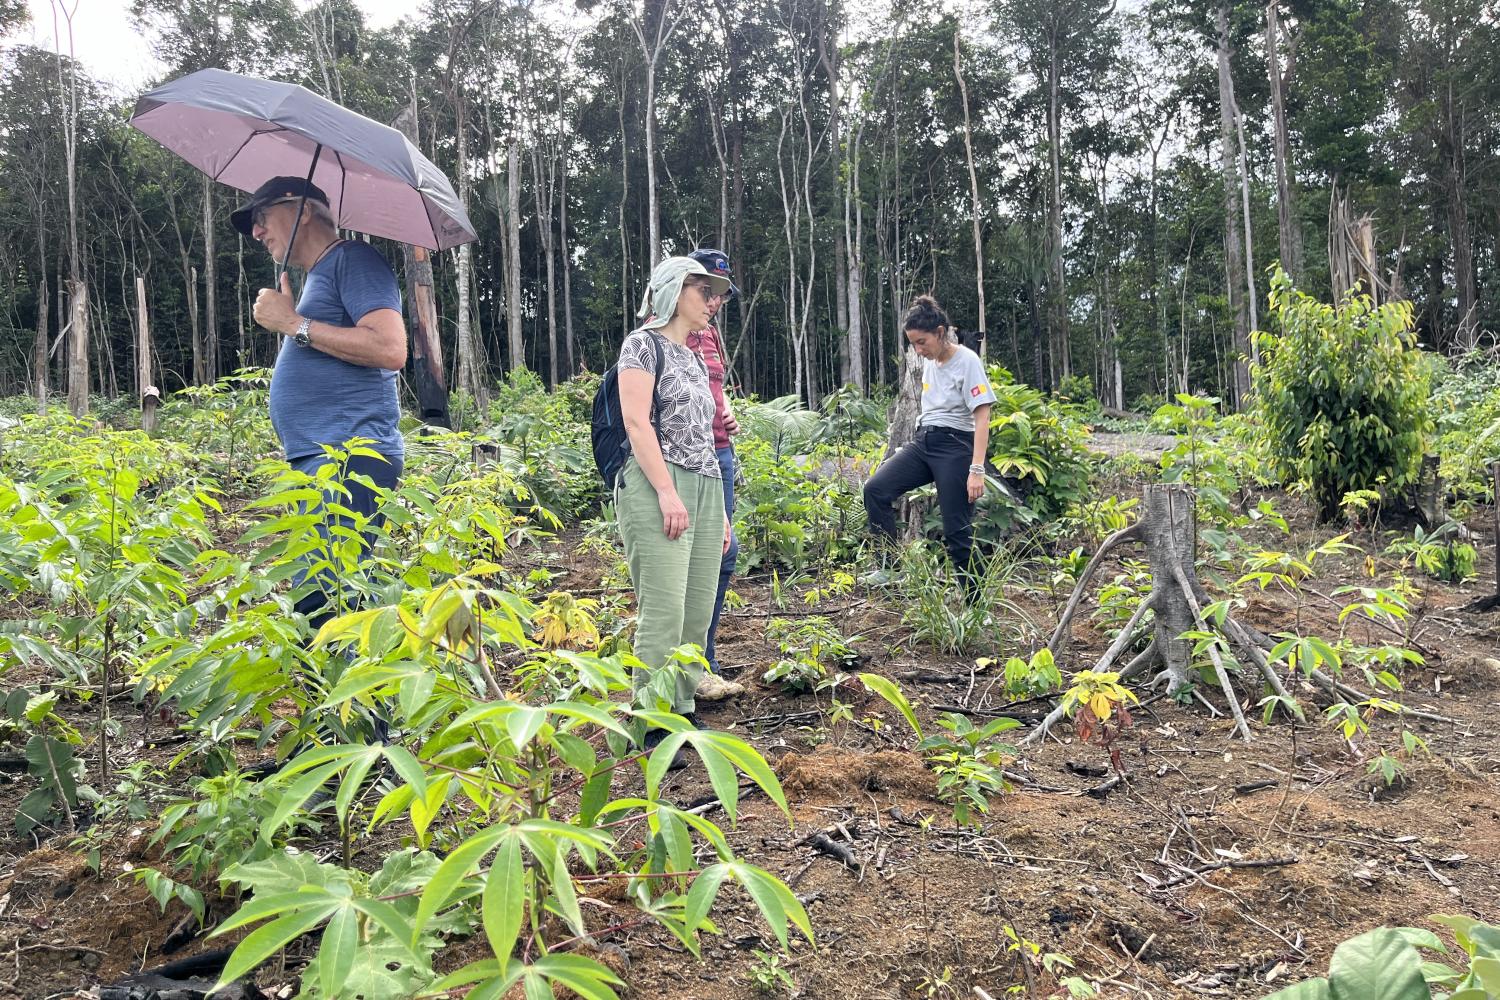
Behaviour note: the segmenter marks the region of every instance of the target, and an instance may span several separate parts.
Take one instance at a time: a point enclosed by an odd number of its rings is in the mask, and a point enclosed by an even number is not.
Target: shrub
[[[1323,521],[1337,517],[1340,500],[1351,491],[1376,488],[1399,489],[1415,481],[1433,422],[1429,414],[1430,370],[1413,336],[1410,303],[1388,303],[1377,308],[1367,296],[1350,296],[1335,308],[1294,289],[1290,278],[1279,267],[1273,275],[1270,300],[1277,333],[1256,332],[1263,359],[1254,370],[1257,408],[1276,467],[1284,477],[1305,483],[1314,492]]]
[[[1076,406],[1050,398],[1032,387],[1014,382],[1011,373],[999,365],[990,365],[991,387],[998,399],[992,407],[988,458],[1002,474],[1020,479],[1028,487],[1026,505],[1043,518],[1055,518],[1087,493],[1089,473],[1084,424]]]
[[[1433,394],[1433,409],[1437,414],[1439,471],[1445,485],[1461,506],[1489,501],[1492,490],[1488,463],[1500,456],[1500,370],[1482,353],[1476,353],[1453,360],[1437,379]]]

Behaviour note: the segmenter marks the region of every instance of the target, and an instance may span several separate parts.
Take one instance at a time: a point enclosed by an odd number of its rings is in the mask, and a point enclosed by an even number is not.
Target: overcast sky
[[[127,0],[27,0],[33,22],[11,39],[51,50],[54,46],[54,11],[64,53],[68,51],[67,28],[61,9],[77,4],[73,19],[73,53],[99,78],[113,85],[123,94],[137,93],[147,88],[159,75],[159,68],[152,56],[147,41],[136,31],[129,13]],[[396,22],[415,5],[410,0],[355,0],[374,27],[385,27]],[[298,1],[298,7],[310,7],[310,3]]]

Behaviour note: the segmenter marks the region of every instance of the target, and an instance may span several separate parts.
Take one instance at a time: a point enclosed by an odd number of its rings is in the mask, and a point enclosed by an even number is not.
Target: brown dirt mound
[[[777,760],[775,769],[786,791],[793,796],[830,799],[848,795],[862,800],[865,793],[893,792],[909,798],[934,799],[936,795],[936,777],[917,756],[897,751],[881,751],[873,753],[848,752],[825,746],[808,755],[789,752]]]

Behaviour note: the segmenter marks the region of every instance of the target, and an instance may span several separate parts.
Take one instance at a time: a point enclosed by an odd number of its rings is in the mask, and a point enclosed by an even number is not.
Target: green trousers
[[[668,462],[666,467],[689,516],[689,528],[675,540],[667,539],[656,492],[633,457],[627,461],[616,496],[617,518],[637,599],[637,619],[634,653],[650,671],[638,671],[632,681],[638,692],[665,670],[669,654],[680,645],[693,644],[703,647],[714,608],[723,549],[724,527],[724,495],[720,480],[688,471]],[[697,663],[657,688],[671,699],[673,711],[680,713],[695,711],[695,692],[703,670]]]

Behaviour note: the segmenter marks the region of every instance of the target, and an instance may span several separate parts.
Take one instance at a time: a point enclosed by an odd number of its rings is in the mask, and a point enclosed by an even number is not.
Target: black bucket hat
[[[710,275],[722,277],[729,282],[729,292],[731,296],[739,296],[739,290],[732,280],[733,276],[731,264],[727,256],[721,250],[709,248],[701,248],[690,253],[689,256],[700,263]]]
[[[257,189],[246,203],[231,214],[230,219],[236,230],[247,236],[253,236],[253,216],[256,210],[269,205],[291,200],[303,198],[320,202],[326,206],[330,205],[327,195],[318,187],[303,177],[293,176],[279,176],[268,180]]]

